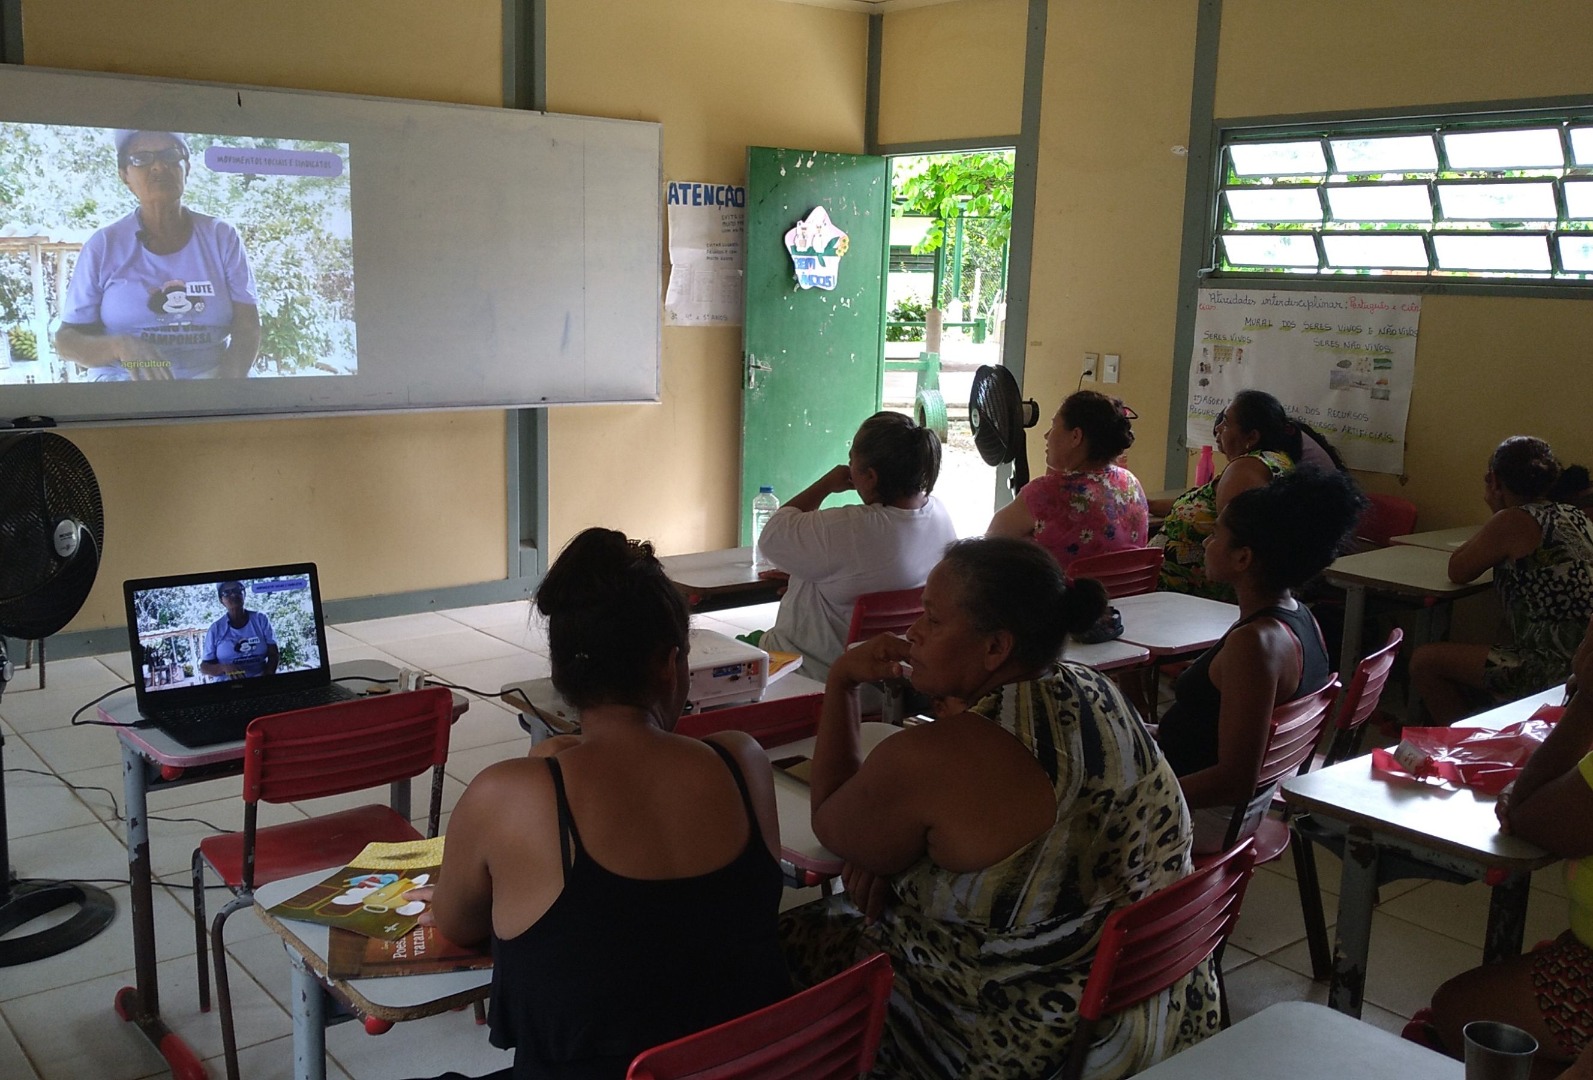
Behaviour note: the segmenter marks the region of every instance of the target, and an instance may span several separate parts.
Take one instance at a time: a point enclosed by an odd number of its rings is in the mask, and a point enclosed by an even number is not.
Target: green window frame
[[[1338,283],[1340,287],[1465,285],[1585,294],[1593,290],[1593,103],[1419,117],[1218,123],[1206,282]]]

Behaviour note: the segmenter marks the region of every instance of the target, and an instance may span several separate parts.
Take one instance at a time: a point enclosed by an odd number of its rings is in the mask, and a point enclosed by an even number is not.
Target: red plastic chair
[[[1342,836],[1320,826],[1308,815],[1293,815],[1287,823],[1313,975],[1318,980],[1327,979],[1331,972],[1331,959],[1314,850],[1316,842],[1342,851]],[[1337,764],[1353,755],[1365,723],[1377,707],[1403,639],[1403,632],[1396,627],[1384,645],[1361,660],[1339,702],[1334,737],[1319,767]]]
[[[815,736],[823,703],[824,693],[813,693],[791,697],[765,700],[738,706],[710,710],[680,717],[675,729],[675,733],[696,738],[727,730],[737,730],[747,733],[766,749]]]
[[[904,633],[923,614],[922,595],[924,588],[920,587],[907,589],[863,594],[856,599],[845,643],[850,645],[882,633]]]
[[[882,952],[825,981],[780,1002],[696,1034],[644,1051],[632,1061],[626,1080],[856,1080],[870,1073],[880,1042],[893,975],[889,958]]]
[[[1251,798],[1247,803],[1236,807],[1225,837],[1224,848],[1231,849],[1243,838],[1255,838],[1255,863],[1261,864],[1280,857],[1289,845],[1289,828],[1281,819],[1266,817],[1278,784],[1286,777],[1308,770],[1341,683],[1335,673],[1319,691],[1276,706],[1273,711],[1270,732]]]
[[[921,587],[864,594],[857,597],[845,644],[849,646],[882,633],[904,634],[923,613],[922,596],[923,591]],[[882,704],[880,718],[887,722],[901,724],[906,711],[905,695],[899,683],[887,682],[881,684]]]
[[[1104,1017],[1152,997],[1197,968],[1209,957],[1217,957],[1219,989],[1221,985],[1221,953],[1239,913],[1254,862],[1253,843],[1248,839],[1181,880],[1112,913],[1105,921],[1080,1004],[1080,1019],[1062,1075],[1065,1080],[1081,1078],[1097,1023]]]
[[[1160,546],[1129,549],[1075,559],[1068,567],[1069,580],[1092,578],[1101,582],[1111,599],[1153,592],[1157,587],[1164,558],[1164,551]]]
[[[1415,502],[1398,496],[1371,493],[1367,495],[1369,503],[1355,529],[1355,538],[1383,548],[1389,545],[1393,536],[1408,534],[1414,531],[1417,518],[1417,508]]]
[[[232,913],[252,904],[256,886],[349,862],[368,842],[405,842],[424,838],[406,819],[387,805],[375,804],[260,829],[257,824],[259,802],[282,803],[343,794],[409,779],[429,768],[433,772],[427,836],[437,836],[441,815],[443,780],[453,713],[452,695],[446,688],[434,687],[412,692],[368,696],[334,704],[259,717],[249,724],[245,739],[243,791],[244,830],[205,838],[193,854],[193,882],[200,1009],[209,1011],[209,991],[204,899],[204,869],[207,865],[235,895],[215,916],[210,932],[228,1078],[238,1080],[238,1065],[226,965],[224,925]]]

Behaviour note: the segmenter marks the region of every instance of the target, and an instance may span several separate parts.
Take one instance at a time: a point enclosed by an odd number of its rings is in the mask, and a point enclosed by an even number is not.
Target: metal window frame
[[[1195,288],[1208,286],[1311,289],[1346,291],[1375,287],[1381,291],[1587,299],[1593,292],[1593,275],[1579,275],[1562,267],[1559,240],[1586,233],[1566,211],[1565,182],[1589,179],[1593,166],[1578,164],[1571,146],[1570,130],[1593,127],[1593,99],[1579,96],[1500,103],[1464,103],[1435,109],[1329,113],[1304,116],[1213,119],[1210,125],[1210,170],[1206,178],[1202,262],[1195,275]],[[1331,144],[1336,138],[1430,134],[1438,158],[1436,171],[1389,172],[1388,184],[1425,184],[1434,213],[1430,223],[1389,221],[1387,233],[1424,235],[1430,262],[1425,272],[1402,268],[1366,268],[1372,275],[1328,265],[1320,237],[1336,234],[1326,190],[1352,185],[1378,186],[1379,181],[1329,182],[1338,169]],[[1232,220],[1225,210],[1225,193],[1257,186],[1243,181],[1232,169],[1229,148],[1243,143],[1321,140],[1329,173],[1274,174],[1285,184],[1316,188],[1325,203],[1322,224],[1289,222],[1286,228],[1264,228]],[[1456,229],[1440,214],[1439,188],[1466,184],[1551,183],[1558,217],[1551,223],[1538,218],[1509,229]],[[1523,167],[1524,177],[1476,176],[1481,170],[1452,168],[1444,135],[1490,129],[1506,131],[1557,127],[1565,160],[1560,167]],[[1432,237],[1438,235],[1547,236],[1551,268],[1546,271],[1448,271],[1439,265]],[[1319,267],[1277,272],[1237,269],[1221,264],[1219,245],[1224,234],[1309,234],[1318,238]],[[1444,173],[1463,172],[1469,175],[1444,177]]]

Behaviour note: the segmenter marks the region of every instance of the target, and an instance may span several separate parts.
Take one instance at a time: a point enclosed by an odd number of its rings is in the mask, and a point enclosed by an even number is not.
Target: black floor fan
[[[1008,369],[1001,366],[983,365],[977,369],[971,387],[969,409],[969,420],[976,447],[982,458],[989,465],[1014,464],[1010,481],[1013,492],[1017,493],[1030,481],[1024,430],[1037,424],[1039,411],[1036,401],[1023,399],[1016,379]]]
[[[34,641],[58,632],[79,611],[95,580],[103,538],[103,510],[97,482],[86,458],[71,442],[53,433],[37,430],[0,430],[0,698],[13,672],[6,655],[6,636]],[[3,768],[4,735],[0,732],[0,935],[8,934],[34,920],[71,904],[79,908],[71,917],[39,932],[0,940],[0,968],[33,961],[65,952],[101,932],[115,916],[115,902],[104,890],[81,883],[16,879],[10,865]]]

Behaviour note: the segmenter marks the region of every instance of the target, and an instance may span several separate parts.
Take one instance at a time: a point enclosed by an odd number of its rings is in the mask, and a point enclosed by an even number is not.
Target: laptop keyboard
[[[268,697],[215,703],[184,709],[162,711],[154,723],[177,741],[188,747],[198,747],[243,740],[249,723],[259,716],[336,703],[357,696],[354,692],[337,684],[272,695]]]

